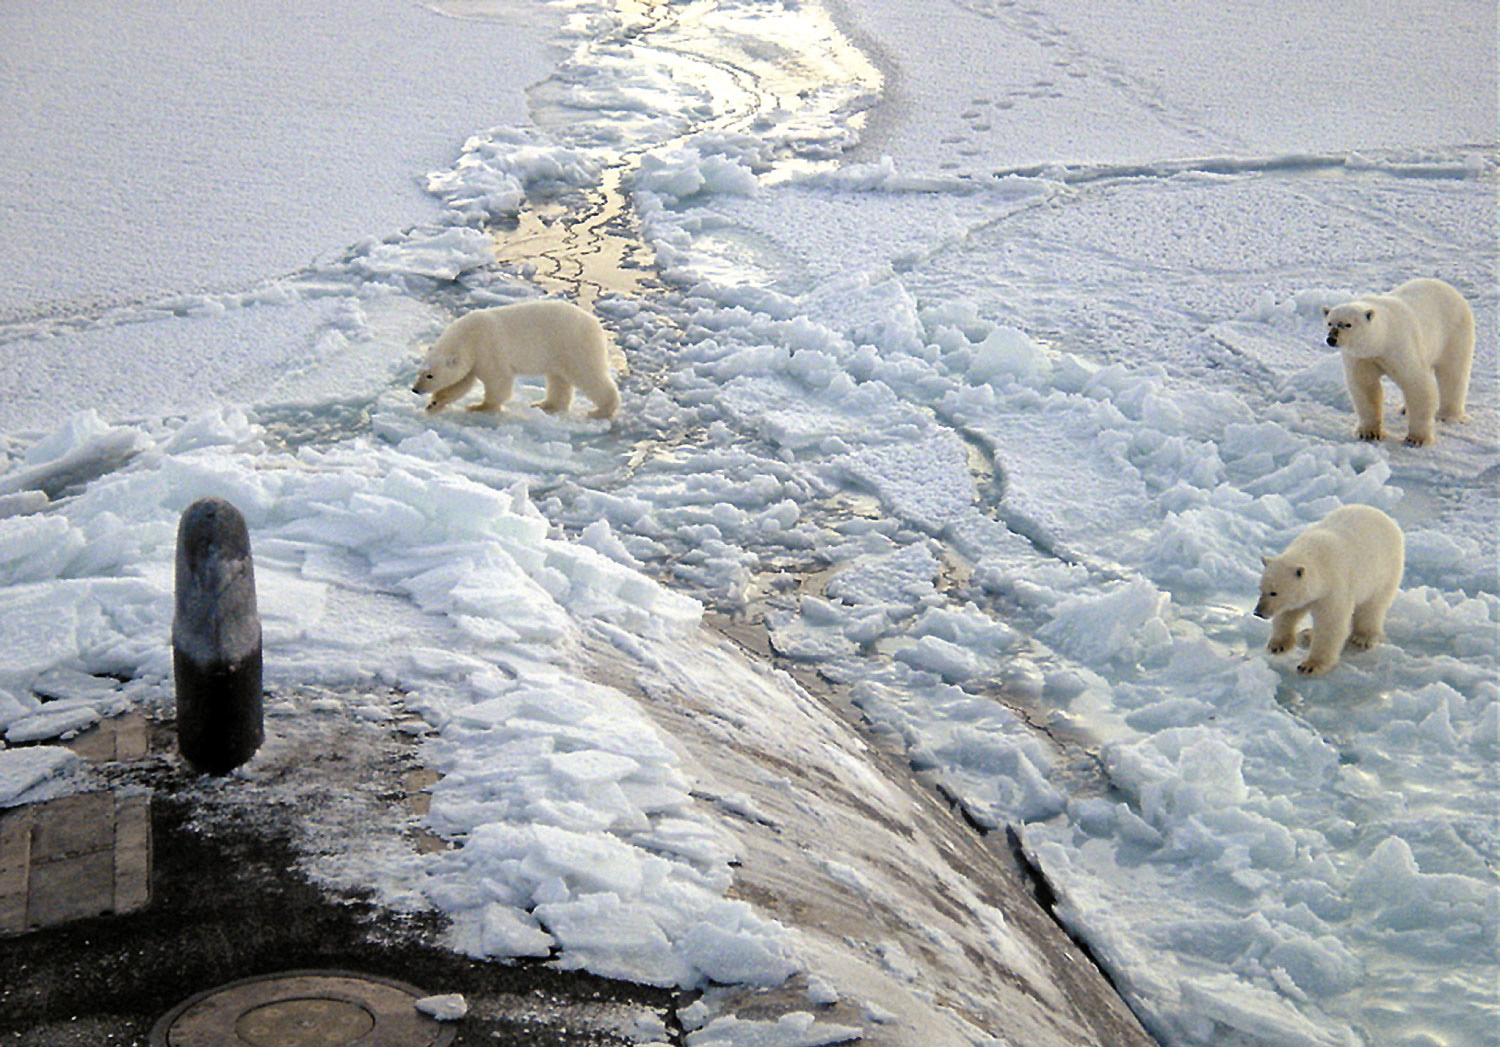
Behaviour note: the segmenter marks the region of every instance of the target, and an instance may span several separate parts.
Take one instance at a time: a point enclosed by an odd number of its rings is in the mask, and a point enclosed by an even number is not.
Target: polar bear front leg
[[[561,413],[567,411],[571,404],[574,392],[572,383],[560,375],[551,374],[547,376],[547,394],[541,401],[537,401],[532,405],[550,413]]]
[[[484,384],[484,395],[480,402],[469,406],[468,411],[475,412],[495,413],[501,410],[511,397],[514,381],[514,375],[507,373],[494,378],[486,380]]]
[[[425,409],[429,413],[435,413],[465,395],[477,382],[477,377],[471,374],[452,385],[435,391]]]
[[[1272,617],[1272,631],[1267,646],[1268,651],[1273,654],[1283,653],[1296,645],[1298,625],[1304,614],[1304,608],[1280,612]]]
[[[1377,365],[1367,360],[1354,359],[1346,356],[1344,360],[1346,384],[1358,418],[1357,439],[1368,441],[1378,441],[1383,439],[1383,395],[1381,386],[1382,372]]]
[[[1352,608],[1346,603],[1317,608],[1313,612],[1313,626],[1308,656],[1298,667],[1298,673],[1305,675],[1322,675],[1336,664],[1349,637],[1351,626]]]

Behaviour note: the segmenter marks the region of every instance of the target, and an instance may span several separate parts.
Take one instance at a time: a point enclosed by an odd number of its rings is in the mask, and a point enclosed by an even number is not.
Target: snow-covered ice
[[[380,2],[356,14],[333,2],[274,2],[240,10],[198,0],[182,0],[125,16],[75,9],[45,17],[14,7],[0,13],[0,80],[6,100],[0,132],[9,144],[0,165],[5,220],[0,225],[0,251],[7,260],[0,315],[6,322],[54,316],[95,317],[101,310],[178,296],[246,288],[296,272],[361,241],[434,219],[438,209],[423,191],[425,170],[447,161],[467,130],[525,118],[525,100],[517,88],[548,73],[556,59],[547,46],[560,18],[544,5],[509,4],[502,18],[440,18],[416,3]],[[67,369],[57,359],[47,370],[52,382],[68,380]],[[68,389],[85,399],[97,386],[84,381]],[[49,385],[33,373],[33,394]],[[265,359],[269,345],[247,355]]]
[[[979,826],[1010,830],[1057,897],[1056,909],[1155,1037],[1169,1046],[1496,1044],[1500,748],[1494,6],[1377,2],[1352,30],[1345,4],[1045,6],[961,0],[913,12],[897,2],[496,3],[263,8],[285,74],[219,60],[241,30],[230,12],[5,13],[0,77],[15,94],[0,173],[6,288],[0,295],[0,732],[0,804],[65,785],[76,761],[54,741],[126,708],[170,709],[171,563],[177,515],[198,496],[226,497],[250,522],[271,691],[391,692],[423,725],[422,760],[439,774],[427,823],[451,851],[319,859],[319,876],[369,879],[391,906],[441,909],[463,951],[708,991],[684,1020],[691,1045],[897,1043],[919,1026],[937,1043],[1073,1042],[1062,1025],[1016,1030],[1064,1007],[1046,965],[951,861],[894,843],[915,807],[874,770],[868,747],[800,685],[703,631],[704,610],[763,625],[779,666],[816,674]],[[424,417],[408,390],[418,347],[458,311],[557,291],[586,290],[630,363],[614,424],[512,408],[504,418]],[[1441,426],[1435,447],[1357,443],[1338,360],[1321,345],[1321,307],[1422,274],[1448,279],[1471,301],[1480,329],[1468,424]],[[1406,529],[1408,569],[1382,644],[1312,681],[1264,651],[1267,626],[1251,617],[1260,560],[1337,505],[1378,505]],[[532,209],[587,236],[633,236],[660,274],[613,293],[564,256],[496,266],[493,246]],[[84,31],[125,62],[127,136],[95,126],[100,80],[56,72],[89,52],[46,44]],[[900,931],[838,935],[761,899],[822,883]],[[814,807],[813,773],[868,805],[870,847],[850,842],[853,806]],[[768,841],[813,826],[844,849],[794,861]],[[788,993],[778,1017],[735,1013],[737,990]],[[1003,989],[967,953],[999,961],[1025,990]]]

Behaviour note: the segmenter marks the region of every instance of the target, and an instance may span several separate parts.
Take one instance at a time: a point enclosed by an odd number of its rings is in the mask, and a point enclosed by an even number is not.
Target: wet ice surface
[[[1048,978],[952,858],[897,868],[858,847],[800,878],[768,878],[761,829],[833,818],[791,783],[814,769],[888,817],[905,802],[870,776],[862,746],[788,677],[767,673],[699,633],[699,602],[765,626],[781,665],[814,670],[981,826],[1011,826],[1058,896],[1058,909],[1157,1037],[1170,1044],[1494,1043],[1497,700],[1495,168],[1491,111],[1493,12],[1467,5],[1431,26],[1392,5],[1371,79],[1297,59],[1260,25],[1232,33],[1177,11],[1178,33],[1154,33],[1123,6],[1056,15],[1005,4],[942,7],[917,31],[897,8],[854,8],[870,61],[830,61],[819,11],[727,3],[572,9],[563,65],[530,92],[532,118],[477,132],[427,178],[440,218],[402,231],[382,230],[283,280],[0,330],[11,360],[119,360],[40,399],[24,382],[5,399],[0,518],[0,721],[11,743],[42,741],[118,704],[162,707],[175,514],[205,493],[230,498],[251,520],[270,677],[337,688],[395,687],[432,732],[420,751],[438,773],[429,826],[462,847],[426,858],[391,852],[325,855],[320,876],[377,885],[390,904],[451,914],[454,944],[479,955],[532,956],[665,986],[713,984],[688,1043],[822,1043],[851,1031],[894,1044],[914,1025],[938,1042],[1035,1041],[986,971],[997,957],[1047,1010]],[[455,311],[571,286],[596,304],[631,365],[614,425],[512,409],[504,419],[421,415],[408,392],[415,348]],[[1320,307],[1421,274],[1443,276],[1467,294],[1481,327],[1467,426],[1444,426],[1435,448],[1356,444],[1338,364],[1320,345]],[[1407,529],[1408,571],[1383,644],[1313,682],[1264,652],[1265,625],[1250,618],[1259,558],[1340,503],[1384,507]],[[559,241],[587,254],[592,222],[649,250],[661,285],[622,295],[568,260],[511,261],[505,236],[536,204],[579,219]],[[924,922],[889,884],[940,882],[966,918],[926,939],[866,929],[838,949],[838,892],[796,919],[764,901],[816,876],[905,926]],[[9,801],[67,787],[67,758],[36,745],[0,751]],[[60,668],[123,678],[109,693],[45,699],[34,680]],[[830,89],[750,89],[769,54],[778,68],[834,68]],[[736,1025],[737,992],[775,986],[782,1024]],[[1431,77],[1432,31],[1474,76]],[[704,738],[765,762],[717,760]],[[972,984],[970,1012],[944,990]],[[1270,50],[1283,73],[1253,76]]]

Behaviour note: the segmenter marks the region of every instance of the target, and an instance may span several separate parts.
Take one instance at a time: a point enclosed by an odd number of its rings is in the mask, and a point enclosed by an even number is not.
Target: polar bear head
[[[1257,617],[1269,618],[1281,612],[1304,607],[1316,600],[1321,593],[1316,566],[1284,554],[1276,557],[1262,557],[1263,571],[1260,586],[1260,596],[1254,612]]]
[[[445,335],[432,345],[425,354],[416,380],[412,388],[415,393],[423,393],[445,389],[466,378],[473,369],[472,354],[464,353],[462,343],[456,342]]]
[[[1376,307],[1373,303],[1357,300],[1323,310],[1327,328],[1326,342],[1329,346],[1337,348],[1355,357],[1371,357],[1380,355],[1383,348],[1383,339]]]

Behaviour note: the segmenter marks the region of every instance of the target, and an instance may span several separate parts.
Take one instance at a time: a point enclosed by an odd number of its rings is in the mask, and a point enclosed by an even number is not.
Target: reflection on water
[[[622,169],[613,166],[604,172],[600,185],[589,193],[587,205],[580,210],[560,203],[541,203],[519,213],[514,228],[503,227],[494,234],[496,260],[503,266],[525,266],[528,277],[550,291],[563,291],[584,307],[591,307],[601,295],[616,294],[632,298],[653,282],[654,254],[641,240],[628,212],[626,195],[621,191]]]
[[[628,179],[648,152],[694,139],[755,142],[757,177],[769,182],[834,161],[854,141],[883,85],[880,71],[840,31],[830,14],[816,3],[786,4],[770,0],[750,4],[711,0],[616,0],[608,28],[598,32],[597,9],[579,13],[591,26],[564,73],[529,90],[534,123],[563,141],[606,154],[601,182],[584,193],[584,201],[535,200],[513,221],[494,231],[498,262],[517,268],[548,292],[567,294],[587,306],[604,294],[637,295],[652,284],[653,256],[640,237],[630,206]]]

